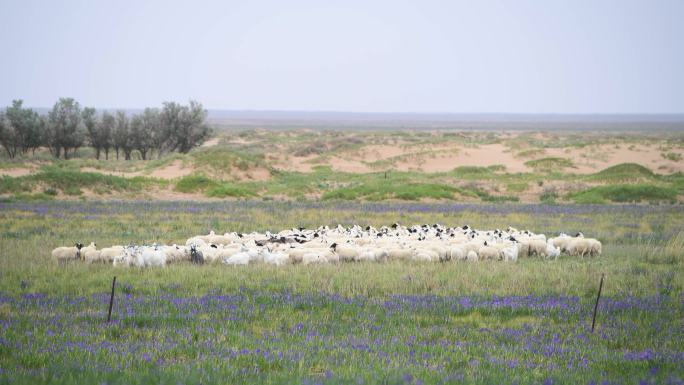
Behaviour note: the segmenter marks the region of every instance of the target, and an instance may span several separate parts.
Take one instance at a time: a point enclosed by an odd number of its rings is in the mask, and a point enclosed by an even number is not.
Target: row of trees
[[[193,148],[202,144],[211,134],[211,130],[206,122],[207,112],[200,103],[191,100],[187,106],[172,102],[165,102],[161,109],[147,108],[140,114],[127,115],[123,110],[112,113],[104,110],[100,115],[95,108],[87,107],[82,109],[78,102],[71,98],[61,98],[46,115],[41,115],[29,108],[23,108],[23,100],[15,100],[4,112],[0,111],[0,143],[10,158],[14,158],[19,154],[34,153],[39,147],[47,147],[53,156],[66,159],[82,146],[89,145],[95,149],[97,160],[103,154],[107,160],[111,151],[115,152],[117,160],[122,154],[125,160],[130,160],[133,152],[138,151],[142,159],[147,159],[154,155],[160,156],[165,153],[177,151],[185,154]]]

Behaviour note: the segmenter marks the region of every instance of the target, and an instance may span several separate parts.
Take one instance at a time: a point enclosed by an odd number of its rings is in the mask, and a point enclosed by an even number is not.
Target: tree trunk
[[[106,148],[105,151],[106,160],[108,160],[108,158],[109,148]]]
[[[96,149],[96,159],[99,160],[100,158],[100,149],[98,146]]]
[[[64,147],[64,158],[65,160],[68,159],[68,148],[66,147]]]

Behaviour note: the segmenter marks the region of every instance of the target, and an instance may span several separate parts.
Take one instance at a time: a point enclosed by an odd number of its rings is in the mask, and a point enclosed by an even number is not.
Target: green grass
[[[527,166],[541,172],[560,172],[567,168],[573,168],[575,167],[574,163],[570,160],[565,158],[555,157],[549,157],[533,160],[528,161],[524,163]]]
[[[462,193],[462,189],[440,184],[414,183],[405,184],[394,181],[376,181],[378,182],[366,183],[356,186],[340,188],[327,192],[322,196],[323,200],[360,200],[362,199],[374,201],[390,199],[411,200],[428,199],[453,199],[455,193]]]
[[[604,203],[609,202],[628,203],[651,202],[651,203],[664,202],[675,203],[679,192],[673,188],[642,184],[637,185],[623,185],[601,186],[593,187],[586,190],[576,192],[568,194],[568,198],[577,203],[585,204]]]
[[[53,202],[4,204],[0,207],[0,298],[0,383],[28,384],[265,383],[465,383],[482,384],[532,383],[583,384],[595,381],[665,383],[682,377],[681,351],[684,281],[684,209],[680,206],[595,206],[451,205],[367,203],[183,202]],[[480,229],[515,227],[548,234],[581,231],[604,242],[601,258],[523,259],[516,264],[498,262],[417,264],[396,262],[384,264],[356,263],[325,266],[287,266],[280,268],[263,265],[230,268],[220,265],[193,266],[183,263],[157,269],[127,269],[77,263],[57,265],[48,258],[52,247],[95,240],[100,247],[119,244],[183,243],[190,235],[230,231],[249,232],[335,224],[384,225],[398,221],[403,224],[440,223],[450,226],[467,224]],[[595,334],[588,331],[600,274],[606,274]],[[117,284],[112,324],[104,323],[112,278],[116,274]]]
[[[682,155],[678,153],[670,152],[666,153],[662,153],[661,156],[665,159],[670,160],[676,162],[678,162],[682,160]]]
[[[643,180],[653,180],[657,179],[657,175],[652,172],[651,170],[644,166],[633,163],[624,163],[617,165],[605,169],[588,177],[587,179],[603,182],[617,183],[622,182],[631,182]]]
[[[219,174],[229,173],[233,169],[244,171],[257,167],[267,167],[262,154],[253,154],[220,147],[212,147],[199,151],[193,152],[189,155],[192,157],[194,166],[201,169],[207,169],[214,173]]]
[[[210,197],[219,198],[225,198],[229,197],[236,198],[245,198],[254,197],[258,195],[255,190],[254,185],[246,184],[224,183],[220,183],[213,187],[207,190],[206,195]]]
[[[200,175],[191,175],[183,177],[177,181],[175,187],[175,191],[186,193],[192,193],[197,192],[204,191],[208,189],[217,187],[219,184],[214,180],[204,175],[198,174]]]
[[[154,186],[165,185],[164,181],[143,177],[128,178],[92,172],[81,172],[70,168],[54,166],[45,166],[37,173],[15,178],[5,177],[0,178],[0,194],[19,194],[29,192],[40,185],[49,189],[61,191],[67,195],[79,195],[83,193],[82,189],[88,189],[100,194],[108,194],[114,192],[140,192],[149,187]]]

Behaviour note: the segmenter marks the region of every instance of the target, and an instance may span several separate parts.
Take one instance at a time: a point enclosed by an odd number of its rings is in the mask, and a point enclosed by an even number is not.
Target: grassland
[[[0,383],[274,383],[569,383],[680,383],[684,373],[682,348],[684,305],[684,210],[681,206],[469,204],[314,202],[55,202],[0,203]],[[181,243],[192,234],[206,233],[209,229],[247,231],[330,224],[382,225],[396,221],[495,228],[510,225],[546,233],[582,231],[604,241],[604,255],[598,259],[521,260],[517,265],[493,262],[432,264],[347,264],[332,266],[241,267],[173,265],[163,269],[139,270],[77,264],[57,266],[46,257],[53,246],[94,240],[100,245],[161,242]],[[590,333],[591,311],[600,273],[607,274],[596,333]],[[119,282],[112,324],[105,324],[109,285],[114,274]]]
[[[516,383],[559,384],[618,383],[683,383],[684,371],[684,211],[683,136],[675,131],[644,134],[618,132],[602,133],[399,131],[251,130],[222,132],[209,146],[148,161],[96,160],[90,148],[82,148],[69,161],[53,160],[44,152],[14,160],[0,158],[0,384],[293,383],[324,384]],[[602,240],[604,254],[597,259],[522,260],[515,264],[494,262],[415,264],[403,263],[273,267],[261,265],[234,268],[179,264],[160,269],[116,269],[110,266],[75,264],[58,266],[47,257],[55,246],[94,241],[101,247],[116,244],[184,243],[188,237],[211,230],[249,232],[326,225],[383,225],[394,223],[436,223],[491,228],[511,226],[549,234],[582,232]],[[599,277],[605,272],[606,278],[595,334],[589,331]],[[118,286],[112,323],[104,323],[112,276],[117,275]]]
[[[14,160],[0,160],[0,199],[19,201],[39,200],[162,199],[192,199],[196,200],[245,199],[309,201],[343,200],[356,201],[414,201],[592,203],[677,203],[684,199],[684,167],[677,155],[684,152],[684,139],[677,133],[653,135],[619,134],[583,134],[461,132],[349,132],[300,130],[269,132],[253,130],[240,132],[222,132],[212,146],[199,148],[187,154],[170,154],[151,161],[94,160],[91,148],[80,149],[70,161],[53,160],[43,153]]]

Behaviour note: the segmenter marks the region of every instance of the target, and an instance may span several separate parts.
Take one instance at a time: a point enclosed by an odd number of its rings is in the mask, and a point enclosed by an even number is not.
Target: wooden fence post
[[[108,312],[107,322],[109,323],[111,320],[111,315],[114,299],[115,289],[116,277],[115,275],[113,279],[112,286],[110,300]]]
[[[593,314],[591,332],[593,333],[595,328],[595,324],[597,312],[600,296],[601,296],[602,288],[604,280],[605,273],[602,273],[598,292],[594,310]]]

